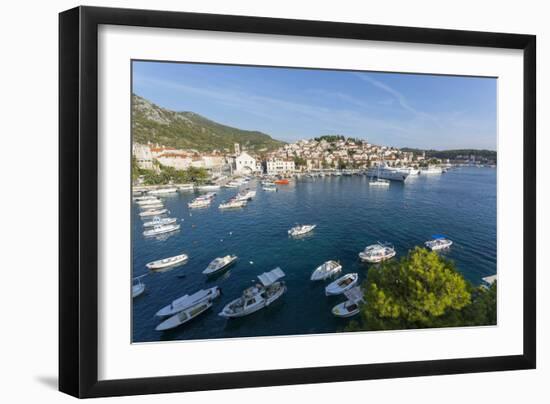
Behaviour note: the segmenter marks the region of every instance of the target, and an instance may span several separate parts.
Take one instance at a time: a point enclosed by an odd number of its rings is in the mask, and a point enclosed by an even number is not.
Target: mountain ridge
[[[235,143],[239,143],[243,148],[259,153],[273,150],[286,143],[275,139],[265,133],[258,131],[243,130],[219,123],[192,111],[174,111],[161,107],[146,99],[136,94],[132,94],[132,127],[133,141],[139,143],[145,143],[149,142],[182,149],[195,149],[201,151],[221,150],[225,149],[232,150]]]

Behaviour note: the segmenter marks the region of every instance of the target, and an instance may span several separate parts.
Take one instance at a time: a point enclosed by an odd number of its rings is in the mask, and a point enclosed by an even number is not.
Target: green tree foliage
[[[340,140],[345,140],[345,137],[341,135],[325,135],[318,137],[317,137],[313,139],[319,142],[323,140],[330,143],[336,142]]]
[[[362,308],[359,320],[353,321],[346,327],[346,331],[404,329],[491,325],[496,324],[496,305],[497,287],[496,282],[488,288],[479,287],[475,288],[456,271],[453,263],[441,257],[436,253],[417,247],[399,261],[387,262],[369,269],[368,277],[363,286],[366,302]]]
[[[203,183],[207,181],[209,177],[207,170],[200,168],[191,167],[186,170],[176,170],[176,169],[158,164],[160,172],[152,170],[141,170],[140,173],[143,177],[144,185],[161,185],[172,184],[195,183]]]
[[[296,167],[303,166],[305,167],[307,164],[306,160],[303,158],[295,156],[294,158],[294,162]]]

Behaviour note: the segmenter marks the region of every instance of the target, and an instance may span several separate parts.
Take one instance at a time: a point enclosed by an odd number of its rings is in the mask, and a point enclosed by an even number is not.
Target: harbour
[[[362,262],[357,255],[367,246],[382,241],[392,242],[398,259],[416,246],[422,246],[434,234],[443,233],[453,240],[452,246],[439,252],[455,262],[458,270],[474,285],[482,284],[481,278],[496,274],[496,169],[487,167],[458,167],[436,175],[414,175],[403,181],[393,181],[387,186],[369,186],[370,178],[362,173],[349,170],[339,175],[319,172],[314,175],[304,175],[276,185],[277,192],[266,191],[259,178],[232,188],[205,188],[202,193],[188,188],[184,191],[153,193],[162,203],[168,217],[177,219],[178,229],[151,237],[144,236],[143,220],[140,216],[144,209],[132,202],[133,262],[133,276],[145,285],[145,290],[133,300],[133,342],[331,333],[342,331],[349,320],[332,315],[332,309],[346,299],[342,296],[325,296],[325,287],[334,279],[321,282],[311,282],[312,272],[326,261],[335,260],[343,267],[339,275],[358,273],[358,284],[364,281],[372,264]],[[227,303],[241,296],[243,290],[255,284],[258,276],[279,267],[285,274],[286,293],[270,306],[246,317],[227,319],[217,315]],[[154,316],[158,310],[181,296],[214,287],[221,288],[221,295],[199,317],[180,327],[161,332],[155,330],[159,322]],[[207,276],[202,273],[215,258],[234,254],[238,259],[229,267],[214,276]],[[152,262],[185,253],[188,260],[164,271],[149,271],[145,265]],[[247,188],[256,192],[251,199],[242,195],[245,204],[236,208],[219,209],[220,204],[230,201]],[[188,205],[208,191],[217,193],[203,207],[194,209]],[[305,224],[314,224],[315,228],[296,238],[287,234],[290,228]]]

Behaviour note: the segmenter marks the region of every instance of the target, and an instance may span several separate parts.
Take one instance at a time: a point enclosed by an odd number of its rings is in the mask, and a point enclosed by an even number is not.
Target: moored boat
[[[210,205],[212,201],[211,199],[196,199],[188,203],[188,207],[191,208],[202,208],[210,206]]]
[[[177,222],[177,218],[165,218],[155,217],[152,221],[144,222],[142,227],[147,228],[162,225],[167,225],[172,224]]]
[[[228,303],[219,314],[221,317],[230,318],[242,317],[253,313],[271,304],[283,295],[286,291],[286,287],[285,283],[278,280],[285,276],[284,272],[280,268],[276,268],[271,271],[258,275],[259,283],[244,290],[242,296]]]
[[[154,228],[147,230],[146,229],[143,233],[144,236],[154,236],[162,234],[168,233],[179,230],[181,225],[177,224],[169,224],[167,225],[157,225],[152,227]]]
[[[358,273],[349,273],[339,278],[325,287],[325,294],[328,296],[341,294],[350,289],[354,287],[358,280]]]
[[[220,209],[232,209],[245,207],[247,205],[247,201],[245,200],[229,200],[231,201],[221,203],[218,207]]]
[[[344,318],[352,317],[360,312],[360,305],[364,303],[364,294],[360,287],[356,286],[344,292],[344,294],[348,300],[345,301],[333,307],[332,312],[334,316]]]
[[[386,187],[390,186],[390,182],[391,181],[379,178],[378,178],[370,181],[369,182],[369,186]]]
[[[316,228],[317,224],[314,224],[310,225],[298,225],[288,230],[288,234],[291,236],[300,236],[308,233],[312,231]]]
[[[316,268],[312,274],[310,279],[313,281],[324,280],[333,276],[338,273],[342,271],[342,265],[334,260],[329,260]]]
[[[155,209],[151,210],[147,210],[140,213],[139,212],[139,216],[143,218],[143,217],[160,216],[165,214],[169,212],[168,211],[167,209]]]
[[[178,189],[175,187],[170,187],[168,188],[161,188],[153,190],[151,190],[147,193],[150,195],[164,195],[174,193],[176,193]]]
[[[268,186],[270,185],[265,185],[263,186],[262,187],[262,188],[264,191],[277,192],[278,188],[274,185]]]
[[[145,275],[143,275],[133,279],[132,290],[132,298],[135,298],[141,295],[145,290],[145,285],[141,280],[141,278]]]
[[[200,191],[209,191],[218,190],[222,187],[220,185],[211,183],[213,184],[205,184],[197,186],[197,189]]]
[[[218,257],[214,259],[202,273],[206,275],[212,275],[220,272],[226,269],[234,263],[238,258],[237,256],[233,255],[227,255],[223,257]]]
[[[184,324],[198,316],[203,313],[211,307],[212,307],[212,301],[206,301],[193,306],[179,312],[161,323],[154,329],[157,331],[163,331],[175,328]]]
[[[151,262],[145,265],[149,270],[156,270],[163,269],[180,264],[188,260],[188,256],[185,254],[182,254],[162,259]]]
[[[377,263],[391,258],[395,256],[396,254],[395,248],[390,244],[386,243],[381,243],[379,242],[376,244],[368,246],[361,252],[359,254],[360,259],[365,262],[373,263]]]
[[[160,203],[162,203],[162,201],[156,197],[152,197],[149,199],[139,200],[135,202],[142,207],[150,205],[154,205]]]
[[[282,185],[287,185],[289,184],[289,180],[287,179],[278,179],[274,181],[275,184]]]
[[[448,248],[453,244],[453,241],[449,239],[442,235],[433,235],[431,240],[427,241],[424,243],[426,247],[433,251],[436,251]]]
[[[160,309],[155,315],[159,317],[164,317],[171,316],[181,311],[201,303],[208,301],[212,301],[221,295],[221,289],[216,286],[215,287],[200,290],[190,295],[185,295],[174,300],[168,305]]]

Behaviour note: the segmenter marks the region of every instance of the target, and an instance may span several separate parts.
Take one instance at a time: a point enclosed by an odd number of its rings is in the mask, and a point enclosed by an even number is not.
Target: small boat
[[[214,184],[205,184],[203,185],[196,186],[199,191],[207,191],[218,190],[222,187],[220,185]]]
[[[377,263],[391,258],[395,256],[396,252],[394,248],[391,244],[378,242],[380,243],[368,246],[361,252],[359,254],[360,260],[371,263]]]
[[[212,307],[212,301],[206,301],[181,311],[159,324],[155,329],[157,331],[163,331],[175,328],[186,323],[191,320],[203,313],[211,307]]]
[[[223,257],[218,257],[214,259],[202,273],[206,275],[212,275],[218,273],[223,270],[227,268],[235,262],[239,258],[234,255],[227,255]]]
[[[143,225],[145,228],[163,225],[167,225],[172,224],[177,222],[177,218],[165,218],[155,217],[152,221],[144,222]]]
[[[141,282],[141,278],[145,275],[143,275],[133,279],[132,290],[132,298],[135,298],[141,295],[145,290],[145,284]]]
[[[420,174],[422,175],[433,175],[442,174],[442,168],[437,166],[428,166],[430,167],[420,169]]]
[[[349,299],[333,307],[332,312],[336,317],[346,318],[354,316],[360,312],[360,304],[364,303],[364,294],[360,287],[355,287],[348,290],[343,294]]]
[[[166,209],[152,209],[154,210],[149,210],[139,213],[139,216],[142,217],[158,216],[166,214],[169,211]]]
[[[166,258],[154,261],[146,264],[147,269],[154,270],[163,269],[169,267],[174,266],[187,261],[188,257],[186,254],[182,254],[175,256]]]
[[[342,271],[342,266],[337,262],[333,260],[329,260],[316,268],[312,274],[310,279],[313,281],[324,280],[333,276],[338,273]]]
[[[287,179],[279,179],[274,181],[275,184],[283,185],[287,185],[289,184],[289,180]]]
[[[244,200],[230,200],[230,201],[222,203],[219,205],[219,209],[226,209],[241,208],[246,206],[248,201]]]
[[[358,280],[358,273],[351,273],[343,276],[326,286],[325,290],[325,294],[328,296],[341,294],[350,289],[354,287]]]
[[[163,195],[177,192],[178,188],[174,187],[170,187],[168,188],[161,188],[149,191],[148,194],[151,195]]]
[[[273,192],[277,192],[278,189],[277,188],[275,185],[270,186],[266,185],[261,188],[265,191]]]
[[[298,236],[306,234],[312,231],[316,228],[315,224],[311,225],[299,225],[294,227],[287,231],[290,236]]]
[[[137,204],[143,207],[150,205],[154,205],[160,203],[162,203],[162,201],[156,197],[151,197],[151,199],[148,199],[136,201]]]
[[[221,289],[216,286],[211,288],[207,289],[200,290],[192,295],[185,295],[173,301],[168,305],[160,309],[155,315],[159,317],[166,317],[171,316],[181,311],[201,303],[208,301],[212,301],[221,295]]]
[[[271,304],[283,295],[286,291],[286,284],[278,280],[285,276],[281,268],[276,268],[271,271],[258,275],[259,283],[244,290],[242,296],[228,303],[218,315],[225,318],[231,318],[242,317],[253,313]]]
[[[233,199],[237,201],[248,201],[253,199],[256,195],[256,191],[255,191],[248,189],[238,193]]]
[[[148,210],[164,208],[164,207],[163,203],[159,201],[159,202],[153,204],[145,205],[140,205],[139,207],[143,210]]]
[[[182,184],[178,185],[178,191],[190,191],[194,190],[194,184],[192,183],[188,183],[190,184]]]
[[[390,186],[390,181],[388,180],[378,178],[370,181],[369,182],[369,186],[385,187]]]
[[[188,203],[188,207],[191,208],[202,208],[210,206],[210,205],[212,201],[211,199],[196,199]]]
[[[424,243],[426,247],[433,251],[436,251],[448,248],[454,243],[449,239],[442,235],[433,235],[431,240],[427,241]]]
[[[142,196],[134,197],[134,200],[139,203],[139,202],[143,201],[154,200],[158,200],[158,198],[154,196],[150,196],[146,195],[147,196]]]
[[[179,230],[181,225],[177,224],[170,224],[168,225],[157,225],[152,227],[154,228],[147,230],[146,229],[143,233],[144,236],[154,236],[162,234],[168,233]]]

